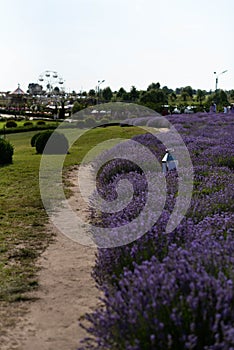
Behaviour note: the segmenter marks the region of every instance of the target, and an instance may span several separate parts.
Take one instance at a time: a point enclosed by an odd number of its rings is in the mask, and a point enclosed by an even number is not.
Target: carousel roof
[[[25,93],[20,87],[20,85],[18,85],[18,88],[14,91],[10,93],[13,95],[25,95]]]

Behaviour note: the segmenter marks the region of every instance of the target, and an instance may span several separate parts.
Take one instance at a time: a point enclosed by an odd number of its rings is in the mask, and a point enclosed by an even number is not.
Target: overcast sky
[[[37,82],[40,75],[46,70],[57,71],[65,81],[66,90],[89,90],[97,85],[98,80],[105,80],[101,87],[110,86],[114,91],[122,87],[129,90],[133,84],[138,89],[146,89],[150,83],[155,82],[174,88],[190,85],[194,88],[215,89],[215,70],[218,74],[227,69],[228,72],[219,76],[219,87],[226,90],[234,89],[234,55],[233,34],[234,0],[77,0],[0,0],[0,31],[1,35],[0,48],[0,91],[14,90],[19,82],[25,91],[30,83]]]

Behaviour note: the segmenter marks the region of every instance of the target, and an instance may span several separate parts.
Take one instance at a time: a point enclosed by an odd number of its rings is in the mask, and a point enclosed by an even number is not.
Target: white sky
[[[67,91],[95,88],[98,80],[106,79],[101,87],[110,86],[114,91],[123,86],[128,91],[133,84],[139,89],[146,89],[149,84],[153,82],[173,88],[190,85],[194,88],[214,89],[215,85],[214,71],[219,73],[227,69],[229,71],[219,77],[219,87],[226,90],[234,89],[234,55],[233,34],[234,0],[69,0],[0,0],[0,91],[14,90],[19,82],[25,91],[29,83],[38,82],[39,75],[46,70],[56,71],[63,77]]]

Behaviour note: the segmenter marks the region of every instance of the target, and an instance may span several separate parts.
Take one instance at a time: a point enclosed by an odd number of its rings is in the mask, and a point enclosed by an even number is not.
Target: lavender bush
[[[193,115],[172,115],[167,118],[178,130],[190,152],[195,172],[193,195],[190,207],[185,217],[177,228],[169,234],[165,234],[165,229],[174,205],[178,190],[177,173],[173,171],[167,175],[167,199],[162,213],[158,220],[146,234],[132,243],[121,247],[98,250],[93,275],[100,289],[103,293],[102,304],[95,312],[87,315],[83,326],[91,335],[84,340],[80,349],[146,350],[179,350],[183,349],[210,350],[234,350],[234,185],[233,163],[234,155],[234,120],[231,115],[198,113]],[[102,227],[120,226],[135,217],[143,207],[147,197],[147,186],[145,174],[133,164],[125,163],[121,160],[116,160],[104,166],[99,176],[99,192],[107,200],[113,200],[116,194],[115,188],[121,179],[126,178],[133,184],[134,192],[133,201],[124,209],[116,213],[103,213],[100,218]],[[162,158],[166,148],[149,133],[133,138],[148,148],[158,159]]]

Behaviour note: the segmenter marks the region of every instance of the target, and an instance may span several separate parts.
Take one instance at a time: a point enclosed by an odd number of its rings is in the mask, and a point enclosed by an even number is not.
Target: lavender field
[[[93,271],[93,277],[103,294],[101,306],[92,313],[87,315],[83,323],[90,336],[84,340],[82,349],[110,350],[180,350],[184,349],[207,350],[234,350],[234,344],[234,170],[234,116],[230,114],[201,114],[190,115],[172,115],[167,118],[175,127],[183,139],[189,151],[194,170],[193,191],[191,203],[186,215],[174,231],[166,235],[165,230],[176,200],[178,188],[178,175],[176,171],[166,174],[167,196],[164,208],[159,218],[149,231],[132,243],[114,248],[98,249],[96,264]],[[119,181],[126,178],[132,183],[134,194],[132,201],[123,209],[115,213],[103,214],[100,218],[102,227],[119,227],[137,216],[147,202],[147,178],[140,168],[127,161],[116,159],[107,164],[99,175],[99,191],[103,197],[110,201],[116,198],[115,189]],[[147,146],[160,162],[165,152],[165,146],[150,134],[134,136],[135,140]]]

